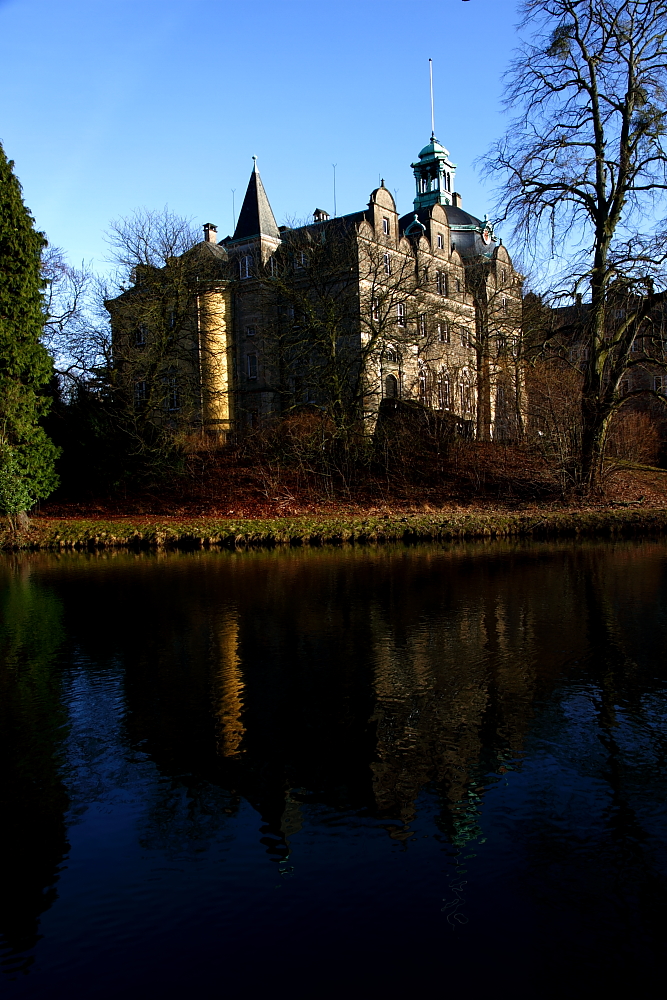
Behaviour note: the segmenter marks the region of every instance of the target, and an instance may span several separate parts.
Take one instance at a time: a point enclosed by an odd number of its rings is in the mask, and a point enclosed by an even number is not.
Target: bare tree
[[[142,265],[156,268],[165,266],[170,259],[179,256],[195,245],[200,239],[199,231],[193,226],[191,219],[179,216],[166,206],[161,211],[142,208],[136,209],[129,215],[111,221],[105,237],[110,250],[109,261],[117,267],[121,283],[131,279],[135,268]]]
[[[508,73],[507,106],[522,109],[495,150],[490,171],[504,170],[507,181],[499,194],[505,213],[516,221],[516,232],[533,252],[546,248],[549,255],[569,259],[559,291],[572,296],[578,291],[591,296],[578,337],[582,346],[581,435],[577,476],[580,488],[591,492],[601,475],[606,437],[612,415],[625,401],[620,389],[624,374],[636,364],[665,364],[659,315],[663,308],[665,276],[662,224],[653,222],[664,210],[667,187],[667,153],[665,149],[667,56],[667,3],[663,0],[524,0],[522,28],[533,33],[521,47]],[[642,340],[642,358],[631,350],[639,335]]]
[[[99,280],[85,263],[76,268],[69,264],[62,249],[48,245],[42,256],[42,272],[46,281],[44,326],[42,340],[54,360],[55,371],[66,394],[70,394],[78,386],[87,385],[94,381],[96,372],[110,361],[110,335],[106,316],[99,313]]]
[[[180,218],[166,208],[161,212],[141,210],[112,223],[106,238],[112,251],[110,259],[117,267],[115,288],[107,286],[104,290],[104,304],[111,316],[111,361],[107,375],[117,419],[127,440],[130,453],[139,457],[153,469],[171,460],[179,439],[204,425],[204,390],[209,398],[213,391],[204,375],[216,362],[217,345],[201,337],[201,301],[210,289],[226,277],[224,251],[203,256],[194,251],[201,238],[188,219]]]

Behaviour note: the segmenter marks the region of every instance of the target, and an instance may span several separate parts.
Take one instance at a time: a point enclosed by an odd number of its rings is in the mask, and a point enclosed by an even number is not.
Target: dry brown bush
[[[615,413],[609,431],[606,455],[610,458],[637,462],[648,465],[657,464],[661,448],[661,436],[653,416],[646,412],[625,407]]]

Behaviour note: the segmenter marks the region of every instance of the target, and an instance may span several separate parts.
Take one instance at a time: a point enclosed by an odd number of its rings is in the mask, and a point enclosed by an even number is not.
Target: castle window
[[[450,335],[448,323],[445,321],[437,324],[437,336],[438,342],[447,344],[450,343]]]
[[[252,277],[252,259],[250,255],[246,255],[241,258],[239,263],[240,269],[240,275],[241,279],[246,279]]]
[[[635,338],[632,343],[631,347],[631,351],[634,353],[639,353],[641,350],[641,345],[639,340]]]
[[[135,332],[135,347],[145,347],[147,340],[147,326],[141,322],[137,328]]]
[[[629,379],[626,379],[621,382],[621,395],[626,396],[630,391],[630,384]]]
[[[657,375],[653,377],[653,390],[658,393],[663,393],[663,375]]]
[[[385,253],[383,256],[383,262],[384,270],[385,274],[390,275],[391,273],[391,259],[389,254]]]
[[[147,396],[146,385],[146,381],[142,380],[140,381],[136,381],[134,387],[134,401],[135,407],[140,407],[145,404]]]
[[[419,333],[421,337],[426,337],[427,333],[427,313],[421,313],[418,318],[419,322]]]
[[[444,245],[443,235],[439,232],[437,235],[437,248],[439,249],[443,249]]]
[[[393,347],[387,347],[385,351],[385,358],[387,362],[393,363],[397,363],[397,353]]]
[[[180,402],[176,375],[170,374],[162,379],[164,390],[164,404],[166,409],[170,412],[177,411],[180,407]]]
[[[389,219],[385,217],[382,220],[382,226],[384,236],[389,236],[390,230]]]
[[[507,305],[507,299],[504,295],[501,302],[502,312],[506,314],[508,310]]]
[[[385,396],[388,398],[398,398],[398,382],[396,378],[393,374],[388,374],[385,379]]]
[[[448,376],[443,372],[441,371],[438,376],[437,386],[438,402],[438,409],[443,410],[448,410],[450,407],[450,385]]]
[[[465,378],[460,385],[461,408],[463,413],[469,413],[472,409],[472,391],[470,382]]]
[[[448,296],[448,278],[447,274],[439,270],[436,274],[436,289],[439,294],[443,296]]]
[[[419,399],[422,404],[426,404],[427,390],[427,377],[425,368],[420,368],[418,378],[418,391]]]
[[[247,354],[247,375],[248,379],[252,380],[257,379],[258,369],[258,363],[256,354]]]
[[[462,327],[460,330],[460,338],[461,346],[465,348],[470,347],[471,343],[471,335],[469,330]]]
[[[380,320],[380,301],[378,298],[374,298],[372,304],[372,319],[376,322]]]
[[[461,282],[459,278],[455,278],[455,283],[456,293],[460,293],[462,289]]]
[[[397,303],[397,324],[401,327],[405,327],[406,323],[406,311],[404,303]]]
[[[256,327],[254,326],[247,326],[246,329],[246,336],[250,337],[255,336],[256,332]]]
[[[505,268],[501,268],[501,282],[503,285],[506,284],[507,280],[507,272]]]

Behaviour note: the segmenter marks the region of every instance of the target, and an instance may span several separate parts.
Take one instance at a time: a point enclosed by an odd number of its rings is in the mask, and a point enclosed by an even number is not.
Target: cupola
[[[418,162],[411,164],[416,181],[416,196],[414,202],[415,211],[426,208],[435,204],[451,205],[453,201],[454,182],[456,166],[451,162],[449,153],[440,143],[432,132],[430,142],[420,151]]]

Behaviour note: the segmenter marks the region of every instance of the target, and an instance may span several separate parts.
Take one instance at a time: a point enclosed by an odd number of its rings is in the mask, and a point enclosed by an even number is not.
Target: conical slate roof
[[[280,235],[276,221],[258,171],[255,164],[248,186],[232,241],[263,235],[279,239]]]

